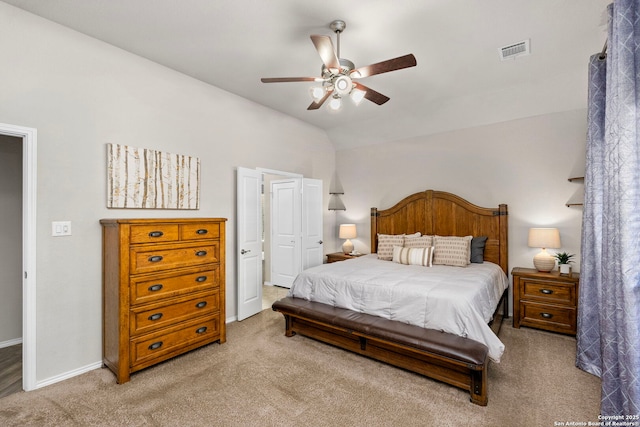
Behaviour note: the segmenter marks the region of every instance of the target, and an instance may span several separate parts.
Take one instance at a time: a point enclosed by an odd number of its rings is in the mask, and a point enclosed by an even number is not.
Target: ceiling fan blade
[[[331,38],[329,36],[321,35],[311,35],[310,37],[323,62],[327,68],[332,69],[340,69],[340,65],[339,60],[335,52]]]
[[[308,110],[316,110],[320,108],[323,104],[329,97],[332,94],[333,90],[328,90],[325,94],[320,100],[312,102],[307,109]]]
[[[365,92],[364,98],[379,105],[383,104],[390,100],[390,98],[380,93],[361,84],[357,82],[354,82],[356,88]]]
[[[403,56],[388,60],[366,66],[356,69],[351,72],[351,76],[357,78],[362,78],[374,75],[411,67],[416,66],[417,62],[413,54],[409,54]]]
[[[277,78],[261,78],[262,83],[274,83],[291,82],[295,82],[318,81],[324,81],[324,79],[316,77],[281,77]]]

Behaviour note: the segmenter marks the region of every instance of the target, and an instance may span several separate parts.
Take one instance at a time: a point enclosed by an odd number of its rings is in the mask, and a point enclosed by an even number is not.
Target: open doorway
[[[12,292],[17,292],[21,297],[16,305],[21,310],[17,320],[14,310],[10,316],[12,325],[0,338],[0,342],[9,347],[21,343],[22,348],[16,352],[21,355],[21,389],[27,391],[37,389],[36,374],[36,228],[37,129],[0,123],[0,134],[3,146],[7,151],[1,153],[15,163],[12,167],[19,167],[18,176],[12,175],[12,183],[0,190],[0,196],[19,200],[12,203],[11,212],[3,214],[3,221],[15,221],[18,237],[11,233],[11,249],[4,244],[0,251],[10,251],[17,260],[9,270],[11,279],[7,286],[12,287]],[[0,170],[3,174],[7,168],[4,163]],[[0,317],[0,326],[6,322]],[[4,206],[4,197],[0,205]],[[2,290],[4,300],[6,293]],[[4,306],[0,311],[5,312]],[[1,271],[5,271],[4,265]],[[0,181],[4,181],[4,176]]]
[[[22,266],[22,221],[23,217],[22,208],[22,159],[23,155],[22,138],[0,134],[0,269],[1,273],[0,278],[0,323],[0,398],[22,390]]]

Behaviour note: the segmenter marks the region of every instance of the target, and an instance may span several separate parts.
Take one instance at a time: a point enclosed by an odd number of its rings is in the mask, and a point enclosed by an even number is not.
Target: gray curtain
[[[610,17],[607,60],[599,59],[600,54],[594,55],[590,60],[587,153],[585,179],[585,198],[583,218],[576,363],[578,367],[600,377],[602,381],[601,415],[640,415],[640,154],[640,74],[640,0],[617,0],[608,8]]]

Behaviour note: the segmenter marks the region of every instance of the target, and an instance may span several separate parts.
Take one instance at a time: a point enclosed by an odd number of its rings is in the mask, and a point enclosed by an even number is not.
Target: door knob
[[[318,244],[322,245],[320,244],[323,244],[323,242],[324,241],[320,240],[319,239]]]
[[[246,250],[242,249],[241,252],[242,256],[243,255],[246,253],[251,252],[251,250]]]

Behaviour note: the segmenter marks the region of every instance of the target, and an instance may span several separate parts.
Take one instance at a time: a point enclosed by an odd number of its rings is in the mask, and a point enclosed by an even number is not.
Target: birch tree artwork
[[[147,149],[136,148],[117,144],[107,144],[107,161],[108,179],[107,208],[177,209],[199,209],[199,197],[200,163],[199,158]]]

